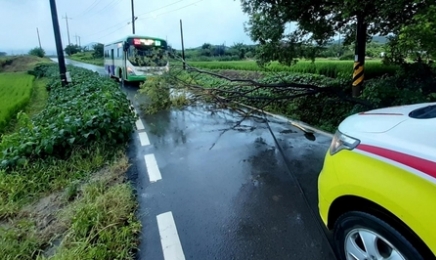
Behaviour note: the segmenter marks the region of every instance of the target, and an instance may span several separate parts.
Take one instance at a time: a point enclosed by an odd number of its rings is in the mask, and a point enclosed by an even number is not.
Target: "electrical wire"
[[[86,38],[101,34],[103,32],[105,32],[113,28],[117,27],[117,28],[109,33],[102,36],[97,39],[97,40],[105,37],[109,35],[114,33],[120,29],[128,25],[128,22],[130,22],[130,19],[126,19],[121,22],[119,22],[111,26],[104,29],[98,31],[98,32],[90,34],[83,36],[83,38]],[[190,4],[180,7],[176,9],[161,13],[155,16],[159,16],[177,11],[188,7],[200,2],[204,1],[205,0],[200,0]],[[145,13],[141,14],[141,16],[160,10],[178,3],[183,1],[185,0],[179,0],[177,1],[172,3],[153,10],[154,11],[149,11]],[[118,0],[114,0],[111,2],[99,11],[100,12],[107,8],[109,6],[113,4],[113,3]],[[126,23],[122,25],[121,26],[122,23]]]
[[[156,17],[166,14],[178,11],[185,8],[189,7],[205,0],[199,0],[199,1],[189,4],[173,10],[158,14],[157,16],[156,14]]]
[[[153,12],[160,10],[173,5],[183,1],[185,0],[180,0],[169,4],[153,10],[151,11],[150,11],[137,15],[138,17],[141,16],[152,13]]]
[[[95,40],[97,41],[105,37],[113,34],[117,32],[127,26],[128,26],[128,24],[124,24],[126,25],[121,25],[123,26],[119,27],[113,31],[111,31],[111,32],[100,37]]]
[[[115,6],[119,4],[122,2],[118,0],[114,0],[107,5],[95,13],[94,14],[100,13],[105,10],[109,7],[111,6]],[[115,2],[115,5],[114,4]]]
[[[121,21],[114,24],[110,26],[100,30],[98,32],[92,33],[84,36],[82,37],[87,37],[97,35],[108,30],[113,28],[118,27],[122,24],[124,25],[125,24],[127,25],[130,20],[131,19],[125,19]]]
[[[103,0],[95,0],[85,11],[78,15],[73,17],[75,19],[76,19],[83,16],[84,15],[88,13],[93,9],[98,6],[98,4]]]

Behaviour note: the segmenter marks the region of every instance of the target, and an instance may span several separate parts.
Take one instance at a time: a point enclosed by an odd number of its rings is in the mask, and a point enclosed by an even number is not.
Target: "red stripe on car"
[[[404,114],[400,113],[383,113],[367,112],[362,112],[358,114],[361,115],[396,115],[401,116]]]
[[[436,162],[435,162],[418,157],[399,152],[379,147],[363,144],[357,145],[357,149],[377,155],[397,162],[415,169],[435,178],[436,178]]]

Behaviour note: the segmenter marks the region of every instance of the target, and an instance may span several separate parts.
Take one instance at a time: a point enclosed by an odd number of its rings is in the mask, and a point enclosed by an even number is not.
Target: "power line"
[[[180,0],[175,2],[174,2],[170,4],[166,5],[148,12],[137,15],[137,16],[141,16],[157,11],[173,5],[183,1],[185,0]]]
[[[92,36],[101,34],[101,33],[113,28],[117,27],[117,28],[109,33],[104,35],[97,39],[97,40],[105,37],[108,35],[112,34],[127,25],[130,21],[130,19],[125,19],[121,22],[121,21],[111,26],[104,29],[98,31],[98,32],[90,34],[83,36],[83,37],[87,38]],[[179,0],[177,1],[169,4],[147,12],[141,14],[135,17],[143,16],[159,10],[161,10],[165,8],[176,4],[185,0]],[[200,2],[204,1],[205,0],[200,0],[195,2],[181,7],[170,11],[159,14],[156,16],[159,16],[173,12],[186,8]],[[121,23],[122,23],[128,23],[120,26]]]
[[[124,19],[124,20],[110,26],[98,31],[99,32],[89,34],[84,36],[85,37],[87,37],[97,35],[108,30],[113,28],[118,27],[122,24],[126,24],[131,20],[129,19]]]
[[[205,1],[203,0],[199,0],[199,1],[192,3],[188,5],[183,6],[177,9],[172,10],[167,12],[161,13],[157,15],[156,16],[156,17],[166,14],[174,12],[188,7],[200,2]]]
[[[88,13],[93,9],[98,6],[98,4],[103,0],[95,0],[82,14],[78,14],[80,15],[73,17],[76,18],[80,17]]]
[[[107,5],[95,13],[95,14],[100,13],[105,10],[109,7],[115,3],[115,6],[116,5],[122,2],[118,0],[114,0]],[[118,2],[116,3],[114,2]]]
[[[126,24],[124,25],[123,25],[120,27],[119,27],[113,31],[111,31],[111,32],[100,37],[95,40],[99,40],[114,33],[119,31],[121,29],[129,25]]]

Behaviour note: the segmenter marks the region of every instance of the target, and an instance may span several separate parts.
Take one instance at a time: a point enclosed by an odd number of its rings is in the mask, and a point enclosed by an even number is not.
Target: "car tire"
[[[392,259],[388,257],[397,252],[406,260],[424,260],[424,258],[412,244],[401,234],[390,225],[382,220],[372,215],[363,212],[353,211],[344,214],[336,221],[333,233],[336,250],[341,260],[357,259],[362,260],[371,259]],[[354,252],[355,258],[351,257],[349,252]],[[366,247],[363,241],[366,241]]]

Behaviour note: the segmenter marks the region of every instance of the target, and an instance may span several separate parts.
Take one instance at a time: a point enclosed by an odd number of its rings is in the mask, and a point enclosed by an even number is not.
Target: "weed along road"
[[[154,115],[144,115],[139,112],[138,101],[133,102],[140,116],[129,153],[132,164],[129,175],[135,180],[140,207],[140,218],[143,224],[139,259],[167,260],[184,259],[265,259],[326,260],[335,259],[328,239],[321,226],[317,211],[317,178],[331,140],[329,136],[316,133],[312,136],[307,136],[298,128],[278,119],[268,117],[268,125],[261,116],[246,119],[239,124],[242,118],[238,113],[222,109],[216,110],[205,105],[191,106],[183,110],[164,111]],[[138,87],[124,87],[132,101]],[[84,63],[85,68],[97,70],[102,68]],[[82,65],[74,61],[74,65]]]

